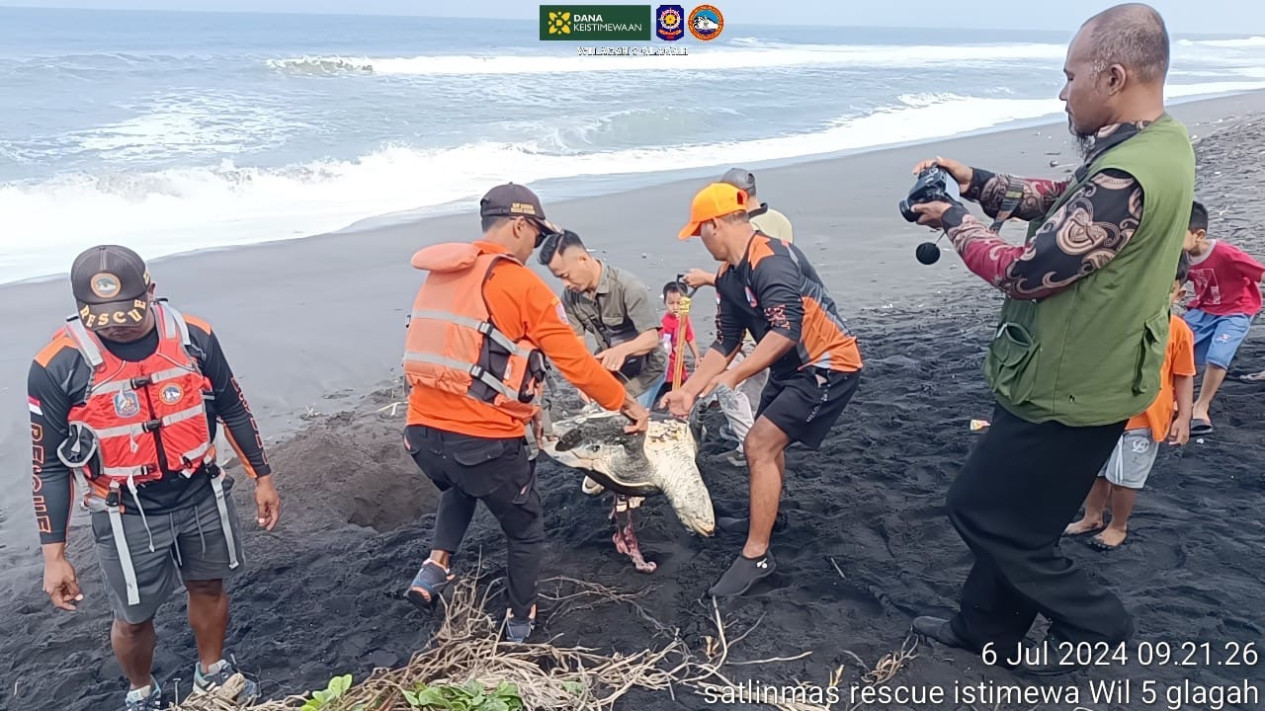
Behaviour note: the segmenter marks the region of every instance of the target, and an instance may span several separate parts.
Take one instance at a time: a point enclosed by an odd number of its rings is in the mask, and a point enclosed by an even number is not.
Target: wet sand
[[[734,680],[777,685],[802,681],[821,685],[844,664],[843,693],[864,673],[850,652],[869,665],[901,645],[913,615],[950,612],[972,558],[943,515],[943,496],[974,441],[967,422],[992,415],[979,365],[1000,298],[948,253],[932,268],[914,262],[913,249],[928,233],[902,221],[896,210],[916,159],[941,154],[987,167],[1034,175],[1060,175],[1077,162],[1062,124],[758,171],[761,196],[793,219],[798,239],[859,336],[867,366],[860,392],[821,451],[790,450],[783,503],[791,525],[773,541],[779,572],[721,610],[736,632],[762,621],[731,655],[736,661],[813,652],[800,661],[732,669]],[[323,687],[329,676],[400,664],[424,644],[435,620],[413,610],[398,594],[427,552],[436,492],[400,448],[401,413],[391,415],[406,310],[420,279],[407,263],[414,249],[434,241],[474,237],[475,216],[434,219],[412,226],[171,258],[151,265],[160,293],[214,324],[265,433],[284,504],[283,522],[272,534],[254,526],[249,482],[235,467],[249,569],[231,583],[233,602],[229,647],[246,670],[260,674],[270,697]],[[1141,682],[1265,686],[1265,667],[1226,666],[1228,643],[1262,642],[1265,525],[1259,516],[1265,449],[1257,424],[1265,415],[1262,387],[1229,381],[1218,398],[1215,435],[1182,449],[1165,448],[1133,516],[1129,543],[1107,555],[1068,539],[1064,550],[1121,594],[1137,619],[1140,640],[1211,643],[1212,665],[1106,666],[1052,683],[1078,686],[1081,703],[1000,703],[1000,708],[1141,708]],[[27,439],[21,392],[29,358],[72,305],[63,281],[0,288],[0,313],[9,327],[0,358],[7,403],[0,420],[3,471],[0,602],[10,630],[0,642],[0,707],[16,709],[112,709],[126,686],[109,649],[109,609],[82,514],[73,523],[71,549],[87,598],[75,615],[53,610],[40,590],[39,555],[27,497]],[[547,546],[543,577],[570,576],[625,590],[647,589],[641,604],[695,647],[711,629],[707,589],[741,546],[740,535],[702,539],[687,533],[661,499],[646,501],[637,518],[643,551],[660,569],[642,576],[611,545],[607,503],[579,493],[580,473],[541,459],[538,485],[546,506]],[[1265,258],[1265,226],[1256,211],[1265,141],[1265,98],[1249,95],[1179,106],[1173,110],[1198,137],[1199,196],[1213,212],[1213,233]],[[612,196],[554,203],[542,194],[549,216],[579,232],[603,257],[640,275],[653,289],[691,266],[709,266],[701,245],[674,240],[697,180]],[[566,611],[546,602],[538,634],[562,643],[629,651],[656,645],[655,630],[618,605]],[[891,684],[920,689],[1033,683],[959,652],[925,645]],[[175,598],[159,612],[156,677],[187,687],[195,650],[183,602]],[[707,442],[699,461],[719,510],[745,510],[746,474],[723,461],[727,444]],[[482,550],[486,573],[503,574],[504,540],[494,520],[481,508],[457,562],[458,573],[470,573]],[[621,709],[736,708],[699,697],[632,694]],[[1089,703],[1089,679],[1134,679],[1133,704]],[[1256,330],[1241,350],[1234,370],[1265,369],[1265,348]],[[711,299],[699,298],[694,322],[703,348],[710,329]],[[1022,226],[1010,225],[1002,234],[1018,241]]]

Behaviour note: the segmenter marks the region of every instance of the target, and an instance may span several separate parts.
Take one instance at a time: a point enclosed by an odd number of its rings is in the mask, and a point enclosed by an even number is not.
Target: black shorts
[[[809,367],[787,376],[779,377],[771,374],[762,392],[755,418],[764,417],[778,427],[794,442],[798,442],[810,449],[817,450],[859,387],[861,372],[841,372]]]

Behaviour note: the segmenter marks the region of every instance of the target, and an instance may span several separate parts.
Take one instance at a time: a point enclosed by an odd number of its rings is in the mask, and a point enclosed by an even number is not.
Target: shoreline
[[[416,249],[443,240],[467,240],[477,237],[478,216],[464,213],[433,217],[402,225],[209,250],[150,260],[158,293],[214,325],[268,444],[272,446],[300,432],[315,413],[336,411],[398,378],[405,316],[421,278],[408,262]],[[928,233],[902,220],[895,206],[912,184],[911,167],[918,159],[940,154],[1020,173],[1058,176],[1080,162],[1063,124],[1042,125],[814,160],[756,171],[761,197],[788,215],[796,226],[796,242],[828,279],[845,319],[866,311],[937,304],[946,292],[977,283],[954,256],[946,253],[938,264],[926,268],[913,261],[913,249]],[[597,255],[641,276],[653,296],[676,273],[711,263],[699,245],[674,238],[701,179],[678,179],[606,195],[554,201],[541,194],[549,218],[578,232]],[[9,325],[10,336],[0,349],[0,389],[9,404],[0,417],[0,527],[0,558],[18,557],[37,565],[26,481],[29,442],[21,392],[31,357],[74,307],[63,280],[0,285],[0,318]],[[1198,137],[1232,117],[1265,110],[1265,91],[1177,105],[1172,111]],[[708,342],[715,305],[702,298],[693,312],[701,350]],[[562,288],[541,266],[531,264],[553,288]],[[1002,237],[1021,239],[1018,228],[1008,225]]]
[[[572,201],[618,197],[623,193],[701,179],[723,172],[724,166],[718,165],[646,172],[567,176],[532,182],[544,203],[561,205]],[[428,206],[380,214],[358,219],[338,229],[308,234],[285,236],[254,242],[202,248],[166,255],[150,260],[154,264],[217,252],[246,249],[263,245],[279,244],[324,237],[351,237],[368,232],[414,226],[427,221],[463,214],[477,207],[477,196]],[[864,147],[751,162],[743,166],[760,173],[794,168],[803,165],[864,155],[1015,132],[1045,129],[1065,124],[1056,112],[1038,117],[1012,120],[951,135],[878,144]],[[1265,93],[1264,88],[1176,98],[1168,100],[1168,106],[1175,107],[1236,99]],[[0,290],[9,287],[44,283],[65,277],[69,271],[58,271],[0,283]],[[556,191],[562,195],[551,200],[549,196]]]
[[[951,613],[973,559],[943,512],[945,494],[976,441],[968,422],[995,412],[979,366],[995,322],[999,295],[948,254],[930,268],[913,261],[913,248],[928,232],[901,220],[895,204],[908,191],[914,161],[936,153],[992,169],[1058,177],[1079,161],[1064,128],[985,136],[759,171],[760,196],[787,213],[802,247],[859,339],[866,372],[860,390],[819,451],[790,447],[781,507],[790,523],[773,541],[778,571],[744,595],[718,604],[735,653],[734,682],[864,684],[864,672],[904,645],[913,616]],[[407,259],[426,242],[476,237],[477,217],[464,215],[371,232],[218,252],[154,264],[159,293],[213,324],[267,440],[284,512],[276,531],[262,532],[253,520],[252,487],[236,464],[227,468],[241,517],[246,564],[228,586],[232,602],[226,649],[273,700],[325,687],[331,676],[402,667],[426,646],[443,615],[418,613],[401,595],[432,541],[437,492],[400,445],[402,391],[381,388],[397,374],[406,314],[421,278]],[[1218,660],[1261,635],[1265,531],[1257,511],[1265,461],[1263,389],[1228,379],[1213,412],[1217,434],[1161,451],[1121,549],[1106,555],[1069,536],[1060,548],[1123,598],[1141,640],[1175,647],[1207,641]],[[636,517],[644,556],[660,566],[651,576],[639,575],[611,543],[610,502],[581,495],[580,474],[544,456],[536,468],[545,531],[538,641],[628,655],[660,646],[663,628],[674,630],[693,652],[712,646],[716,611],[706,592],[742,545],[742,534],[701,538],[684,529],[663,497],[647,498]],[[17,682],[0,690],[0,707],[83,711],[116,706],[127,685],[107,643],[111,614],[85,513],[75,512],[68,549],[86,597],[73,615],[53,610],[43,593],[28,493],[26,417],[17,390],[32,355],[71,300],[62,282],[10,288],[0,306],[12,334],[0,352],[8,401],[0,434],[7,486],[2,488],[0,613],[13,622],[0,641],[0,675]],[[708,265],[702,245],[675,239],[696,183],[687,181],[605,197],[544,204],[551,217],[579,232],[601,258],[638,274],[651,290],[682,268]],[[1211,209],[1214,232],[1257,256],[1265,255],[1265,220],[1247,209],[1265,176],[1265,96],[1174,109],[1199,138],[1197,195]],[[1034,680],[981,664],[978,654],[921,644],[889,683],[911,689],[984,684],[1031,689]],[[1247,683],[1243,667],[1148,665],[1106,665],[1056,683],[1064,689],[1104,681],[1147,680],[1162,689],[1194,684],[1228,689]],[[502,614],[506,543],[499,525],[481,506],[452,567],[466,581],[482,570],[487,612]],[[167,688],[186,687],[196,648],[179,592],[158,609],[154,677]],[[749,472],[724,462],[732,443],[708,438],[697,460],[718,515],[741,515],[748,507]],[[703,700],[678,687],[675,694],[635,690],[613,708],[652,711],[704,708]],[[564,577],[635,596],[654,623],[624,608],[571,599]],[[1265,366],[1260,328],[1243,343],[1233,371]],[[711,298],[696,299],[698,345],[706,346]],[[1083,704],[1066,699],[1041,705],[1045,711],[1074,711]],[[1021,239],[1022,224],[1001,230],[1011,243]],[[707,429],[717,431],[724,417],[708,410]],[[1029,711],[1031,704],[1006,703],[998,711]]]

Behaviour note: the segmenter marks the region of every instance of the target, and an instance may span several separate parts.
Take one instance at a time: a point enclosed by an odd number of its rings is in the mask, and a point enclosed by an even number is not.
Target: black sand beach
[[[1077,162],[1062,124],[758,171],[761,196],[794,220],[797,241],[816,265],[860,340],[866,368],[860,392],[820,452],[791,449],[783,503],[791,525],[773,540],[780,571],[742,598],[720,605],[732,635],[761,623],[730,655],[736,661],[813,653],[793,662],[731,668],[731,678],[761,685],[824,684],[843,665],[841,708],[853,708],[846,692],[878,658],[901,647],[913,615],[951,612],[971,558],[942,512],[944,494],[974,442],[968,421],[993,414],[979,366],[1000,298],[947,252],[933,268],[917,264],[912,250],[928,233],[901,220],[895,204],[909,187],[914,160],[938,154],[1027,175],[1061,175]],[[402,664],[425,644],[436,620],[418,613],[398,594],[427,552],[435,502],[434,489],[402,451],[397,376],[404,317],[418,282],[408,257],[425,243],[475,237],[477,219],[462,215],[376,232],[325,237],[162,260],[151,267],[161,293],[214,325],[265,432],[283,503],[282,523],[270,534],[253,525],[251,484],[234,465],[249,569],[233,581],[229,649],[273,698],[323,687],[331,676]],[[1105,555],[1069,539],[1063,549],[1121,594],[1136,617],[1140,641],[1172,645],[1170,664],[1111,664],[1049,683],[1081,694],[1075,701],[1013,703],[987,697],[952,703],[955,687],[1036,684],[957,651],[923,644],[890,686],[945,691],[948,701],[917,708],[1033,709],[1216,708],[1188,694],[1182,707],[1168,704],[1165,691],[1206,686],[1265,689],[1265,664],[1230,666],[1230,642],[1265,647],[1265,525],[1260,516],[1265,466],[1265,388],[1229,381],[1218,398],[1215,435],[1162,453],[1122,549]],[[0,641],[0,707],[17,710],[114,708],[126,685],[109,649],[109,610],[83,514],[76,514],[70,550],[87,597],[74,615],[54,610],[41,592],[40,555],[27,499],[27,445],[22,393],[28,360],[71,305],[61,280],[0,288],[0,315],[8,326],[0,361],[6,403],[0,424],[3,467],[0,605],[8,630]],[[547,546],[543,577],[566,576],[645,594],[639,603],[695,646],[712,630],[707,589],[742,545],[738,535],[701,539],[687,533],[661,499],[646,501],[637,518],[643,551],[660,568],[641,576],[611,545],[607,503],[580,494],[580,474],[541,457],[538,486],[546,507]],[[1265,223],[1258,211],[1265,148],[1265,95],[1246,95],[1178,106],[1174,111],[1198,138],[1198,196],[1213,213],[1211,232],[1265,258]],[[709,266],[702,246],[675,240],[697,180],[614,196],[555,203],[541,194],[551,218],[575,230],[613,263],[638,273],[653,290],[689,266]],[[652,627],[618,604],[566,611],[545,600],[538,636],[595,648],[634,651],[661,643]],[[188,687],[195,649],[178,598],[160,611],[156,677]],[[724,462],[724,444],[707,444],[699,461],[718,509],[745,510],[747,473]],[[504,536],[482,508],[456,562],[457,573],[470,573],[482,551],[486,574],[503,573]],[[741,708],[697,696],[631,693],[617,709]],[[1093,703],[1090,681],[1132,679],[1132,703]],[[1265,370],[1265,342],[1256,328],[1239,355],[1234,370]],[[694,323],[704,347],[712,310],[709,294],[699,300]],[[1157,704],[1142,703],[1145,681],[1156,682]],[[1023,227],[1012,223],[1002,234],[1019,241]],[[861,708],[914,708],[900,703],[874,703]],[[1210,643],[1192,657],[1183,643]]]

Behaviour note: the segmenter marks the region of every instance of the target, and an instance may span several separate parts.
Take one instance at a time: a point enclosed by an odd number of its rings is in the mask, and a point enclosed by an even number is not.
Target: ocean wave
[[[241,167],[228,160],[212,167],[102,175],[71,174],[40,183],[0,185],[0,234],[9,236],[0,260],[0,282],[64,272],[68,255],[97,242],[126,242],[151,258],[200,249],[265,242],[336,230],[368,217],[470,203],[492,185],[511,180],[527,184],[550,179],[653,173],[730,164],[786,160],[892,144],[924,141],[1062,113],[1058,99],[1023,99],[942,94],[908,94],[895,105],[863,115],[846,115],[815,131],[753,140],[698,143],[561,154],[535,142],[481,142],[430,151],[402,145],[387,146],[354,160],[313,162],[279,169]],[[1182,97],[1265,88],[1264,81],[1169,86],[1169,96]],[[602,130],[600,120],[588,130]]]
[[[1251,36],[1253,37],[1216,40],[1196,40],[1182,39],[1177,42],[1178,45],[1184,47],[1208,47],[1231,48],[1242,48],[1265,47],[1265,36]]]
[[[862,45],[744,44],[739,48],[706,48],[685,56],[610,56],[594,57],[543,55],[437,55],[408,57],[312,56],[267,60],[267,65],[275,70],[304,74],[451,75],[510,74],[551,74],[567,72],[694,70],[739,69],[813,65],[838,65],[908,67],[930,66],[947,62],[1000,62],[1061,59],[1066,51],[1063,46],[1048,44],[1021,44],[917,46]]]

